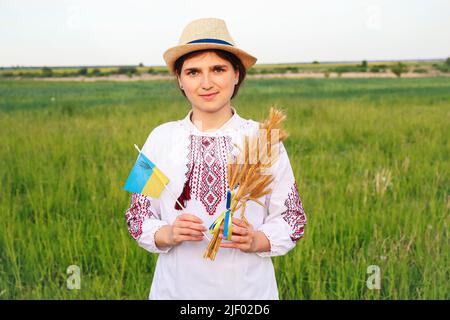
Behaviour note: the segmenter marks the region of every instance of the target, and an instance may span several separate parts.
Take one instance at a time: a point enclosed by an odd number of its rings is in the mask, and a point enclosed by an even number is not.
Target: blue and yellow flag
[[[151,161],[141,152],[140,152],[139,156],[136,161],[134,166],[125,184],[124,189],[127,191],[134,193],[138,193],[155,198],[159,198],[161,193],[165,187],[169,183],[169,179],[157,168],[155,164]]]

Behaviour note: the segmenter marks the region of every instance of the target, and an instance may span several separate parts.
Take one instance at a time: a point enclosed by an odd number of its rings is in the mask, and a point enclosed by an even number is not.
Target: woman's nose
[[[212,86],[212,84],[209,73],[205,73],[207,74],[203,74],[205,75],[203,76],[201,86],[202,84],[202,88],[206,90],[211,88]]]

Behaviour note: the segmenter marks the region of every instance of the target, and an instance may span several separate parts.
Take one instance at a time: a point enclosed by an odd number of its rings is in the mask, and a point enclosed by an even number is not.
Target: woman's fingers
[[[194,230],[187,228],[179,228],[178,230],[178,234],[183,235],[199,236],[203,236],[203,233],[199,231]]]
[[[231,241],[239,243],[244,243],[248,242],[248,238],[244,236],[238,236],[232,235],[231,237]],[[219,237],[223,239],[223,234],[219,234]]]
[[[186,228],[196,230],[201,232],[206,230],[206,228],[203,224],[203,221],[198,217],[194,215],[186,213],[185,213],[183,214],[182,214],[177,217],[177,221],[175,223],[177,227],[182,228]]]
[[[244,252],[250,252],[252,245],[254,232],[253,227],[250,223],[248,224],[242,220],[237,218],[232,218],[233,226],[232,234],[229,242],[221,242],[219,247],[228,248],[235,248],[240,250]],[[223,233],[223,226],[220,226],[220,232],[219,237],[224,240]]]
[[[244,236],[248,234],[248,230],[249,229],[236,226],[233,226],[232,232],[233,236],[234,234],[239,235],[244,235]],[[223,226],[222,227],[221,225],[220,230],[223,234]]]
[[[204,222],[198,217],[192,214],[185,213],[178,216],[178,219],[182,221],[189,221],[202,224]]]
[[[178,221],[175,222],[175,230],[176,234],[182,235],[189,236],[203,237],[203,232],[207,230],[205,226],[204,225],[197,221],[201,221],[199,218],[189,214],[182,214],[181,216],[180,214]]]
[[[232,222],[237,225],[241,227],[247,227],[247,225],[243,220],[233,217],[232,218]]]
[[[177,245],[185,241],[201,241],[205,238],[203,232],[207,230],[205,226],[203,225],[203,221],[198,217],[191,214],[186,213],[178,215],[172,226],[173,239]]]
[[[177,240],[178,242],[189,241],[199,241],[204,239],[203,235],[199,236],[182,235],[178,235]]]
[[[191,229],[199,231],[206,231],[206,227],[202,224],[192,222],[188,221],[178,221],[177,223],[177,227],[182,228]]]
[[[233,225],[233,231],[232,229],[233,234],[241,235],[245,235],[244,236],[248,234],[248,228],[246,227],[237,226]],[[220,226],[220,231],[223,232],[223,225]]]

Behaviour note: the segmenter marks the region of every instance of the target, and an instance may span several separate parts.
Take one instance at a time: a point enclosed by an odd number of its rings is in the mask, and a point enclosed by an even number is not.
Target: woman
[[[280,143],[280,157],[277,162],[271,194],[259,199],[266,204],[267,209],[251,201],[245,210],[249,225],[234,216],[231,242],[224,239],[214,261],[202,258],[209,241],[205,236],[209,227],[226,208],[227,178],[226,172],[227,154],[236,155],[237,149],[232,143],[242,144],[242,136],[255,134],[260,126],[258,122],[241,118],[229,101],[236,95],[248,69],[256,62],[256,58],[236,47],[222,19],[209,18],[195,20],[184,29],[178,46],[168,49],[164,54],[164,58],[171,72],[175,75],[182,94],[189,100],[192,108],[184,119],[168,122],[158,126],[150,134],[141,151],[164,172],[170,180],[168,187],[172,193],[179,195],[178,202],[165,190],[158,199],[133,193],[131,207],[125,212],[130,233],[140,246],[153,253],[159,253],[149,299],[279,299],[277,285],[271,257],[287,254],[302,236],[306,219],[291,166],[284,145]]]

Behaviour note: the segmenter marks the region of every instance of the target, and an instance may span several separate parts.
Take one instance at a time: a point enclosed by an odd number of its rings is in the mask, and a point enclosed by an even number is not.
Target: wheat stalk
[[[268,169],[278,160],[278,152],[271,154],[274,148],[279,146],[279,142],[283,141],[289,136],[281,126],[286,118],[285,112],[271,107],[268,118],[260,123],[258,134],[252,137],[244,136],[243,148],[240,148],[237,144],[233,144],[241,151],[235,160],[229,156],[227,166],[227,177],[229,190],[237,190],[230,204],[230,209],[231,217],[237,210],[241,209],[241,218],[245,223],[250,224],[245,216],[246,205],[247,201],[253,201],[264,207],[266,205],[257,199],[273,191],[269,186],[274,179],[273,175],[268,173]],[[209,243],[203,257],[214,260],[222,239],[219,237],[220,231],[220,227],[214,234],[212,239]],[[266,148],[263,148],[263,143],[266,143]],[[277,141],[272,141],[274,136]]]

